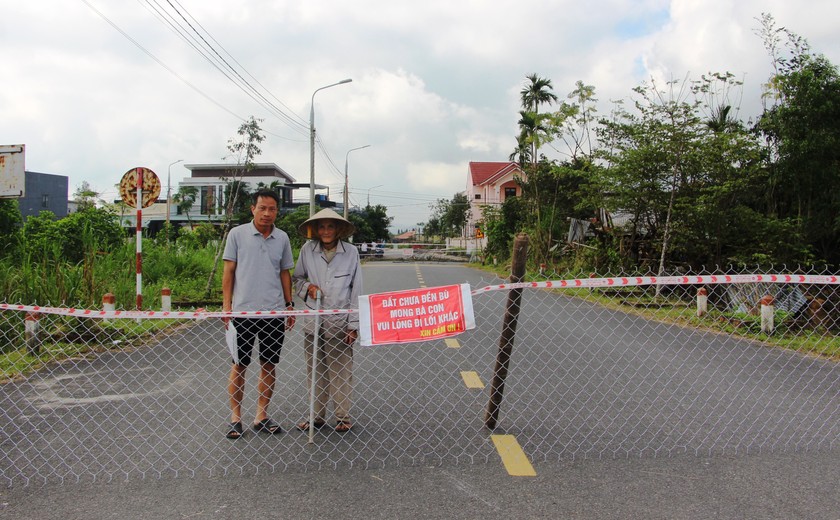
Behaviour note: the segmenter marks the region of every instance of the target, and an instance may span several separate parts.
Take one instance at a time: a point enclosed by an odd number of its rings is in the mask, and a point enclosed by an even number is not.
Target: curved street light
[[[175,164],[179,163],[183,161],[183,159],[179,159],[169,164],[168,168],[167,183],[167,201],[166,220],[167,230],[170,223],[171,201],[171,166]]]
[[[368,188],[367,201],[367,205],[369,208],[370,204],[370,191],[373,189],[378,188],[383,186],[385,185],[378,185]]]
[[[311,97],[310,124],[310,208],[310,217],[315,213],[315,176],[314,172],[315,154],[315,137],[314,114],[314,98],[316,93],[321,90],[335,86],[348,83],[352,81],[352,79],[348,78],[335,83],[324,86],[319,88],[314,91]]]
[[[368,144],[363,146],[351,149],[347,151],[345,159],[345,177],[344,188],[343,203],[344,207],[343,216],[346,220],[348,217],[348,161],[350,152],[366,148],[371,146]]]

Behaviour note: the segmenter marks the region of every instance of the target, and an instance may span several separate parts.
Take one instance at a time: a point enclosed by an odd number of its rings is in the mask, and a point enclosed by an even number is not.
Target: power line
[[[254,78],[196,19],[179,3],[177,8],[170,0],[165,0],[177,17],[168,12],[165,6],[156,0],[137,1],[145,4],[156,17],[215,68],[227,79],[258,104],[269,112],[277,117],[293,130],[301,134],[305,134],[306,124],[297,116],[292,117],[265,97],[261,92],[244,78],[207,39],[208,38],[217,44],[226,55],[249,77]],[[200,27],[207,37],[195,28]],[[264,85],[260,84],[263,89],[268,92]]]
[[[181,76],[154,55],[98,10],[86,0],[80,0],[99,16],[139,49],[166,70],[204,98],[235,117],[240,120],[245,121],[245,118],[237,114],[220,103]]]
[[[240,63],[224,47],[191,15],[190,16],[195,22],[234,62],[267,93],[295,117],[299,120],[294,122],[304,128],[308,129],[308,122],[301,118],[270,91],[255,77],[248,72]],[[190,13],[176,0],[175,1],[185,12]]]

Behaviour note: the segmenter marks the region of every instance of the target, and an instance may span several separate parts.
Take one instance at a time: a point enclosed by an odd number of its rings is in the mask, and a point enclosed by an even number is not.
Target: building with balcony
[[[482,206],[499,206],[509,197],[521,196],[521,189],[516,181],[516,177],[524,177],[524,173],[517,162],[469,162],[469,168],[466,194],[470,204],[470,214],[467,225],[465,239],[475,236],[476,225],[483,220]]]

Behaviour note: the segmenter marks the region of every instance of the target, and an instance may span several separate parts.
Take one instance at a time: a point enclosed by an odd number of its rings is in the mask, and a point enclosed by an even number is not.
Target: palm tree
[[[517,143],[516,147],[509,157],[509,161],[515,161],[523,168],[531,162],[531,148],[522,134],[517,139]]]
[[[557,102],[558,98],[552,91],[552,83],[550,79],[541,78],[535,73],[525,77],[530,82],[520,91],[523,111],[520,111],[521,118],[519,122],[523,137],[527,134],[530,139],[532,165],[535,169],[538,158],[538,143],[539,137],[536,133],[540,130],[545,130],[541,123],[542,119],[539,113],[539,106],[543,104],[549,104]]]
[[[192,208],[196,201],[198,193],[198,188],[194,186],[180,186],[177,192],[173,196],[172,198],[179,212],[186,215],[190,229],[192,229],[192,224],[190,214]]]
[[[539,113],[539,106],[543,104],[549,104],[557,102],[558,98],[552,91],[553,87],[550,79],[541,78],[535,73],[525,77],[531,82],[523,88],[520,93],[521,94],[522,106],[524,109],[535,113]]]
[[[731,130],[737,128],[738,122],[735,118],[730,116],[730,114],[732,107],[729,105],[721,105],[713,109],[709,119],[705,123],[706,127],[716,134]]]

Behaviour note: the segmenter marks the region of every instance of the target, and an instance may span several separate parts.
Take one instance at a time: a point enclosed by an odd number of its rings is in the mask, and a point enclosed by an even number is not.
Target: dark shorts
[[[265,363],[278,364],[284,340],[285,324],[285,318],[232,318],[232,322],[237,331],[237,340],[239,363],[240,367],[250,365],[255,336],[259,338],[259,361]]]

